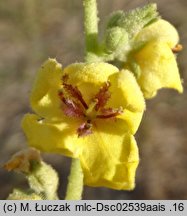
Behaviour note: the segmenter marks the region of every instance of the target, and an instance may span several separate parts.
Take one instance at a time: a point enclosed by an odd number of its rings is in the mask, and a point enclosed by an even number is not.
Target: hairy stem
[[[68,178],[68,184],[66,194],[65,200],[80,200],[82,198],[83,186],[83,175],[82,170],[79,159],[72,159],[72,162],[70,174]]]
[[[84,28],[85,34],[86,52],[86,61],[91,61],[89,58],[90,55],[97,53],[98,45],[98,25],[97,6],[97,1],[95,0],[83,0],[84,16]]]

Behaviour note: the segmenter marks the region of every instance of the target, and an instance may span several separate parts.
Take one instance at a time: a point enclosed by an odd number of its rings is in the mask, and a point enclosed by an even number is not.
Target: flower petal
[[[26,114],[23,119],[22,122],[22,127],[28,140],[29,146],[35,147],[36,148],[44,152],[56,153],[60,153],[71,157],[77,157],[79,150],[81,150],[78,144],[76,145],[75,141],[77,136],[76,132],[77,126],[78,128],[79,123],[75,121],[73,121],[69,118],[65,119],[64,122],[51,122],[47,120],[43,119],[43,121],[39,116],[32,114]]]
[[[137,146],[133,136],[128,133],[124,133],[126,125],[122,120],[118,119],[114,121],[108,120],[109,121],[97,120],[93,127],[93,133],[84,137],[78,138],[77,134],[75,131],[77,127],[78,123],[76,122],[52,123],[46,120],[40,120],[37,115],[28,114],[23,118],[22,126],[28,140],[29,145],[45,152],[59,153],[71,157],[80,159],[82,168],[84,173],[85,184],[92,186],[103,186],[112,188],[129,190],[134,188],[135,171],[139,160]]]
[[[125,120],[128,126],[130,132],[133,134],[136,132],[141,121],[143,113],[145,109],[145,103],[143,95],[137,82],[133,74],[127,70],[123,70],[118,73],[114,74],[109,77],[109,80],[111,84],[109,90],[111,93],[111,97],[107,104],[107,107],[111,107],[116,108],[123,107],[124,111],[124,113],[116,117]]]
[[[165,20],[161,19],[149,25],[141,30],[135,38],[135,41],[140,42],[148,42],[154,40],[160,40],[163,42],[167,43],[170,48],[172,48],[177,44],[179,40],[179,36],[177,31],[173,25],[172,25],[168,22]]]
[[[64,75],[65,73],[68,77],[68,82],[74,86],[78,87],[78,88],[84,96],[84,99],[88,104],[90,101],[98,92],[103,83],[107,82],[108,78],[111,74],[117,73],[119,71],[118,68],[110,64],[101,62],[103,63],[78,63],[72,64],[67,67],[64,70]]]
[[[116,108],[121,106],[125,109],[136,112],[140,111],[140,112],[144,110],[145,108],[145,103],[143,95],[135,78],[133,74],[127,70],[122,70],[118,73],[114,74],[109,77],[109,80],[111,84],[109,90],[111,93],[111,99],[109,100],[107,105],[110,107],[116,107]]]
[[[131,134],[135,134],[139,126],[142,119],[143,113],[145,112],[141,111],[143,112],[132,112],[126,109],[125,109],[123,114],[122,115],[118,115],[117,118],[122,119],[126,122],[128,129],[128,130]]]
[[[39,70],[31,93],[30,100],[32,108],[37,114],[43,117],[54,120],[60,118],[63,114],[61,108],[60,110],[61,105],[61,101],[59,99],[58,95],[58,91],[60,88],[62,73],[61,63],[60,65],[55,59],[48,59]]]
[[[94,133],[79,140],[82,142],[82,152],[80,158],[81,163],[84,174],[85,184],[91,186],[103,186],[119,190],[123,189],[126,190],[130,190],[134,188],[135,172],[139,161],[138,150],[134,137],[128,133],[124,134],[123,122],[121,121],[114,123],[110,121],[104,124],[102,120],[95,125],[96,129],[94,127]]]
[[[142,71],[140,76],[137,80],[144,94],[145,98],[151,98],[155,96],[157,92],[160,88],[173,88],[177,90],[181,93],[183,89],[180,78],[179,72],[176,61],[175,57],[170,48],[167,44],[159,41],[154,41],[149,43],[141,50],[135,55],[135,58],[137,62],[140,66],[141,70]]]

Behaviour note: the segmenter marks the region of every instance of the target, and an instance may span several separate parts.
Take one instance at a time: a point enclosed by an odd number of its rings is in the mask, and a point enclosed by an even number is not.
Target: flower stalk
[[[97,13],[98,15],[97,8],[97,1],[95,0],[83,0],[84,18],[84,25],[85,41],[86,49],[85,56],[85,60],[88,62],[92,61],[93,57],[94,54],[97,53],[98,49],[98,18]]]
[[[81,200],[82,196],[83,188],[83,174],[79,159],[72,159],[71,169],[70,174],[68,178],[68,183],[66,195],[65,200]]]

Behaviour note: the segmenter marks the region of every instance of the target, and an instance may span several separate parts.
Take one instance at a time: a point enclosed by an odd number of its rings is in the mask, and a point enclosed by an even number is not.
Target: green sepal
[[[112,28],[118,26],[119,26],[120,19],[124,16],[124,11],[120,10],[116,11],[111,13],[113,14],[110,14],[109,19],[107,25],[107,29]]]
[[[131,60],[129,65],[130,69],[130,71],[132,71],[137,80],[139,78],[141,74],[141,70],[140,66],[136,63],[136,61]]]
[[[42,195],[40,195],[36,193],[31,190],[26,191],[19,189],[14,189],[12,193],[10,194],[9,195],[7,199],[8,200],[43,200],[43,199]]]
[[[15,171],[21,173],[27,178],[29,186],[29,190],[14,189],[13,193],[9,195],[8,199],[38,199],[49,200],[54,200],[58,199],[57,192],[59,181],[57,173],[51,166],[42,161],[39,151],[33,148],[27,148],[29,149],[22,150],[13,155],[11,159],[6,163],[5,163],[3,167],[7,170],[10,171]]]
[[[128,42],[128,33],[125,31],[126,30],[120,27],[113,27],[108,29],[107,29],[105,38],[105,42],[106,52],[109,53],[115,52],[123,46],[125,46]]]
[[[33,165],[32,171],[25,177],[27,177],[30,188],[38,194],[42,194],[45,199],[49,200],[53,200],[58,199],[57,195],[58,183],[59,182],[57,173],[51,166],[47,164],[42,161],[43,162]]]
[[[128,12],[118,11],[113,13],[110,18],[108,22],[107,29],[115,27],[119,27],[124,28],[129,35],[129,38],[133,38],[140,30],[149,24],[157,20],[158,19],[158,15],[157,8],[156,4],[148,4],[141,8],[137,8]]]

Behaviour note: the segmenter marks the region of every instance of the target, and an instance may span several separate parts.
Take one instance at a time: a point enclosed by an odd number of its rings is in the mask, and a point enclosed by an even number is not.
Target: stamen
[[[64,109],[64,113],[66,116],[73,117],[79,117],[84,116],[84,113],[81,106],[79,104],[72,100],[64,97],[62,90],[61,92],[60,90],[58,94],[61,100],[66,106]]]
[[[110,82],[106,82],[100,89],[98,93],[98,95],[97,93],[94,99],[98,100],[97,101],[97,103],[95,107],[95,110],[98,111],[99,109],[104,107],[109,99],[111,95],[111,94],[108,90],[110,86]]]
[[[95,99],[92,101],[91,102],[89,105],[89,108],[87,109],[85,113],[88,118],[90,119],[94,119],[96,116],[97,112],[95,111],[95,107],[98,102],[98,101],[99,100]]]
[[[60,90],[58,93],[58,95],[63,103],[66,104],[66,100],[62,91]]]
[[[123,113],[123,109],[121,107],[118,109],[114,109],[110,108],[106,109],[102,109],[102,114],[97,115],[96,118],[106,119],[109,118],[113,118]]]
[[[123,113],[123,108],[121,107],[117,108],[119,109],[108,108],[104,108],[107,103],[107,102],[111,96],[111,94],[108,90],[110,86],[109,82],[104,83],[104,84],[88,106],[84,100],[81,93],[78,88],[66,83],[68,79],[68,75],[66,75],[62,77],[63,84],[62,82],[63,88],[63,90],[58,91],[58,96],[65,106],[64,108],[63,106],[63,111],[66,116],[73,117],[81,117],[81,118],[84,122],[78,127],[77,131],[78,137],[83,137],[93,133],[92,128],[93,125],[92,122],[93,119],[105,119],[114,118],[119,115]],[[88,119],[84,121],[83,119]],[[69,97],[65,96],[68,95]]]
[[[172,47],[172,51],[173,53],[177,53],[180,52],[183,48],[184,47],[180,44],[177,44],[173,49]]]
[[[64,82],[63,81],[63,85],[64,89],[68,92],[66,93],[69,93],[71,97],[73,97],[79,101],[80,101],[80,102],[86,110],[87,108],[88,110],[88,106],[84,100],[81,93],[77,87],[73,87],[73,86]]]
[[[78,136],[78,137],[82,137],[87,135],[92,134],[92,130],[90,129],[92,129],[92,125],[90,120],[87,120],[87,122],[82,123],[77,130]]]
[[[66,83],[68,80],[68,75],[66,74],[62,76],[62,83]]]

